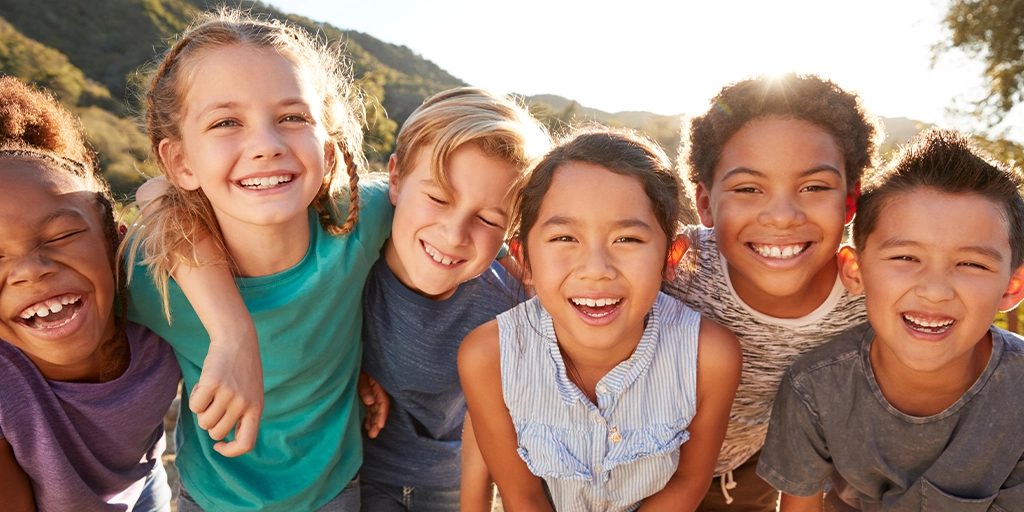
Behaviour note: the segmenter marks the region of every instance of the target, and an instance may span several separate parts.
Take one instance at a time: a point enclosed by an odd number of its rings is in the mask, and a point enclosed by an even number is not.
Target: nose
[[[758,220],[761,224],[778,228],[787,228],[800,225],[806,222],[806,215],[796,202],[797,199],[787,194],[780,194],[772,198],[763,210],[759,213]]]
[[[12,286],[36,284],[49,276],[56,274],[59,269],[59,265],[50,259],[36,252],[19,257],[14,261],[8,263],[13,265],[7,276],[6,282]]]
[[[451,247],[457,247],[465,245],[470,237],[469,232],[473,216],[464,214],[455,213],[451,213],[441,219],[439,232],[443,241]]]
[[[940,303],[954,299],[955,293],[954,288],[950,282],[950,278],[949,273],[944,269],[936,268],[921,273],[915,291],[918,296],[932,303]]]
[[[255,160],[262,159],[271,159],[279,157],[285,154],[287,147],[283,140],[282,136],[278,131],[275,126],[257,126],[251,132],[249,141],[251,158]]]
[[[601,246],[584,246],[579,249],[582,251],[580,264],[577,269],[577,276],[583,279],[595,280],[614,279],[616,272],[616,268],[613,257],[605,247]]]

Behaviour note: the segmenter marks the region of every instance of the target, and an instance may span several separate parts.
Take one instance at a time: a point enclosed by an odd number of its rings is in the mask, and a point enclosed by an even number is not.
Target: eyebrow
[[[822,172],[827,172],[834,173],[837,177],[842,178],[842,173],[836,168],[831,165],[823,164],[804,171],[799,174],[798,177],[802,178]],[[741,174],[764,178],[768,177],[765,173],[752,169],[746,167],[740,166],[729,171],[724,175],[720,181],[723,181],[734,175]]]
[[[424,178],[418,182],[423,186],[430,187],[443,193],[449,195],[433,178]],[[504,207],[491,207],[482,209],[482,211],[486,211],[490,210],[494,211],[508,220],[509,215],[507,211]],[[451,200],[451,197],[446,197],[445,199]]]
[[[240,107],[243,103],[235,101],[222,101],[220,102],[215,102],[202,108],[197,111],[197,117],[201,117],[207,115],[211,112],[224,109],[231,109]],[[301,105],[309,111],[310,107],[302,97],[294,97],[292,98],[286,98],[276,104],[279,107],[286,107],[296,105]]]
[[[45,225],[63,218],[70,217],[82,218],[81,212],[74,209],[62,208],[52,212],[48,215],[39,220],[38,225]]]
[[[574,217],[560,216],[555,216],[548,219],[541,224],[541,227],[556,226],[564,226],[577,227],[581,225],[580,221]],[[614,228],[622,229],[627,228],[640,228],[652,231],[651,225],[639,219],[632,218],[617,220],[613,225]]]
[[[1002,262],[1004,258],[1002,252],[990,246],[980,245],[959,247],[957,250],[961,252],[968,252],[978,254],[992,258],[998,262]],[[924,249],[923,244],[910,240],[895,238],[891,238],[879,244],[879,250],[886,249],[906,247],[911,247]]]

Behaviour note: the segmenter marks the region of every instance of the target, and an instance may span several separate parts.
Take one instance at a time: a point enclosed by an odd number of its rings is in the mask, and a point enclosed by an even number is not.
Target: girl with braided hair
[[[360,109],[346,61],[339,52],[320,45],[299,29],[275,20],[259,20],[228,11],[206,16],[181,35],[154,72],[147,93],[146,123],[154,154],[169,185],[144,207],[128,234],[127,263],[135,278],[130,280],[129,316],[168,339],[182,368],[185,381],[177,460],[182,482],[177,510],[358,510],[359,496],[357,472],[362,460],[356,384],[360,370],[363,284],[390,230],[392,211],[386,183],[358,183],[357,171],[363,166]],[[238,405],[211,401],[200,377],[212,371],[230,376],[245,387],[261,365],[265,404],[253,450],[232,458],[219,439],[231,441]],[[242,349],[226,358],[216,341],[249,321],[258,335],[258,351]],[[243,415],[233,438],[254,438],[256,426]],[[178,275],[198,271],[214,276],[195,287],[180,280]],[[254,374],[244,360],[259,355]],[[239,291],[252,320],[237,301]]]
[[[4,511],[169,511],[171,494],[160,457],[164,449],[163,417],[174,397],[181,375],[170,347],[148,328],[126,321],[123,304],[119,316],[114,313],[115,293],[124,293],[122,276],[115,255],[119,237],[112,202],[105,184],[96,177],[92,153],[86,148],[76,119],[52,98],[10,77],[0,78],[0,214],[0,486]]]

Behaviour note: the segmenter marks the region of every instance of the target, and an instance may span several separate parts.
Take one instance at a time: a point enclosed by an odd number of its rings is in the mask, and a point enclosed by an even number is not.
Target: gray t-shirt
[[[46,380],[22,351],[0,339],[0,435],[11,444],[16,460],[32,481],[37,506],[40,511],[118,512],[131,510],[143,489],[145,479],[160,460],[164,445],[163,418],[175,396],[181,373],[170,346],[153,332],[138,324],[129,323],[127,329],[131,358],[128,369],[119,378],[103,383],[78,383]]]
[[[874,336],[874,330],[866,322],[799,359],[785,375],[773,410],[771,424],[758,467],[758,475],[782,491],[795,496],[809,496],[823,490],[830,477],[835,489],[826,501],[843,500],[835,506],[874,511],[1024,511],[1024,409],[1021,405],[1021,393],[1024,388],[1024,339],[992,326],[993,347],[989,362],[979,378],[959,400],[941,413],[927,417],[915,417],[902,413],[887,402],[877,384],[869,362],[869,349]]]
[[[391,404],[385,426],[375,439],[369,439],[364,432],[364,463],[359,472],[363,479],[401,486],[443,488],[458,487],[461,475],[461,440],[466,404],[456,366],[457,352],[463,338],[472,330],[522,301],[522,288],[499,263],[493,262],[483,274],[460,285],[451,297],[443,300],[434,300],[418,295],[398,281],[382,256],[372,268],[364,288],[363,369],[378,382],[391,397]]]

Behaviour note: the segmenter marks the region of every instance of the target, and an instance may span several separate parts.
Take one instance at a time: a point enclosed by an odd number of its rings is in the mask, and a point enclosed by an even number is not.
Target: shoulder
[[[1024,338],[1020,335],[995,326],[992,326],[993,335],[997,335],[1002,338],[1004,347],[1004,353],[1024,356]]]
[[[388,184],[384,181],[376,179],[364,179],[358,183],[358,192],[360,205],[359,218],[356,224],[356,229],[363,231],[383,231],[389,235],[394,208],[390,200],[388,189]],[[347,212],[349,200],[345,199],[339,206],[343,214]]]
[[[733,376],[738,379],[742,364],[742,350],[736,336],[728,329],[710,319],[702,317],[700,323],[698,350],[698,369],[708,375]]]
[[[460,376],[464,379],[482,376],[496,373],[500,375],[500,354],[499,329],[497,320],[492,320],[472,330],[461,343],[458,353],[458,364]]]
[[[865,322],[848,329],[825,343],[809,351],[797,359],[790,368],[787,373],[792,380],[797,381],[808,379],[813,379],[816,374],[839,365],[846,365],[859,359],[863,343],[873,338],[874,332],[869,323]]]

